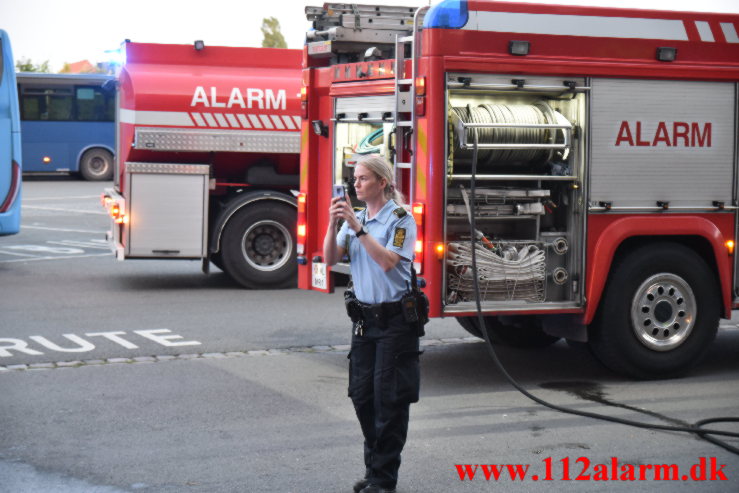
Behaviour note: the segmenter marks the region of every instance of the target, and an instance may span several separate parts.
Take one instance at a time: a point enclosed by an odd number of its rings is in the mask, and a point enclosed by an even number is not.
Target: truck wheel
[[[221,260],[225,272],[241,285],[248,288],[278,288],[289,287],[295,283],[297,272],[295,228],[296,228],[296,211],[291,207],[270,202],[262,202],[240,209],[226,224],[222,239]]]
[[[674,243],[660,243],[643,247],[633,251],[613,266],[596,318],[590,328],[589,346],[594,355],[606,366],[615,371],[638,379],[653,379],[671,377],[683,373],[700,360],[716,335],[721,310],[720,293],[715,274],[705,261],[689,248]]]
[[[108,150],[96,148],[86,151],[82,156],[79,167],[79,172],[84,179],[90,181],[104,181],[111,180],[113,176],[113,156]]]

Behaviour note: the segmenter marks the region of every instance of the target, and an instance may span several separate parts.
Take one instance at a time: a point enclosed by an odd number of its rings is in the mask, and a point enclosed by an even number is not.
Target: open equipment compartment
[[[444,313],[473,311],[475,297],[471,265],[470,214],[475,214],[477,228],[475,242],[482,309],[509,312],[578,307],[582,305],[582,285],[583,259],[580,250],[570,246],[581,244],[584,232],[585,136],[588,88],[584,79],[451,73],[446,78],[448,125],[446,146],[447,176],[445,195],[445,225]],[[474,204],[470,193],[473,150],[477,148],[476,190]]]
[[[332,180],[335,185],[341,184],[345,186],[354,205],[362,205],[357,202],[353,182],[353,171],[357,161],[366,155],[375,154],[391,159],[391,135],[393,128],[393,120],[388,116],[392,110],[393,96],[369,96],[363,97],[336,98],[333,122],[334,175]]]

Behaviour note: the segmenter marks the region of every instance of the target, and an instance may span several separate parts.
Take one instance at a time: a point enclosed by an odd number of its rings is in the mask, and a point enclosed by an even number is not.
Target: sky
[[[137,42],[190,44],[197,39],[203,39],[206,45],[239,46],[261,46],[262,34],[260,29],[263,18],[274,16],[280,21],[282,31],[289,48],[302,48],[305,32],[310,26],[304,15],[305,5],[321,6],[324,2],[304,0],[127,0],[120,2],[105,2],[98,0],[0,0],[0,27],[9,33],[15,57],[29,59],[36,64],[49,60],[51,71],[59,71],[65,62],[74,62],[86,59],[93,63],[107,61],[106,50],[116,50],[125,39]],[[546,3],[652,9],[727,12],[739,13],[739,0],[523,0],[529,3]],[[376,4],[417,6],[428,5],[429,0],[378,0]]]

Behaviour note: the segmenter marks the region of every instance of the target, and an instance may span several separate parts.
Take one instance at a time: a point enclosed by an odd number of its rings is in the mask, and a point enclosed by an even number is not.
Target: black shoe
[[[366,478],[365,478],[358,481],[353,485],[353,489],[354,493],[358,493],[370,485],[370,481]]]
[[[394,488],[387,489],[380,486],[374,485],[370,485],[359,491],[361,492],[358,493],[396,493],[396,489]]]

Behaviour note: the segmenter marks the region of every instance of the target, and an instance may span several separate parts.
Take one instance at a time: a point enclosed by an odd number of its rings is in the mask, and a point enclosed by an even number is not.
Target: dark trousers
[[[353,335],[349,361],[349,396],[352,400],[364,437],[364,457],[366,469],[366,477],[373,484],[387,488],[394,488],[397,482],[400,457],[407,436],[410,403],[418,401],[420,381],[419,360],[419,341],[417,332],[404,321],[402,313],[383,321],[366,320],[363,335]]]

